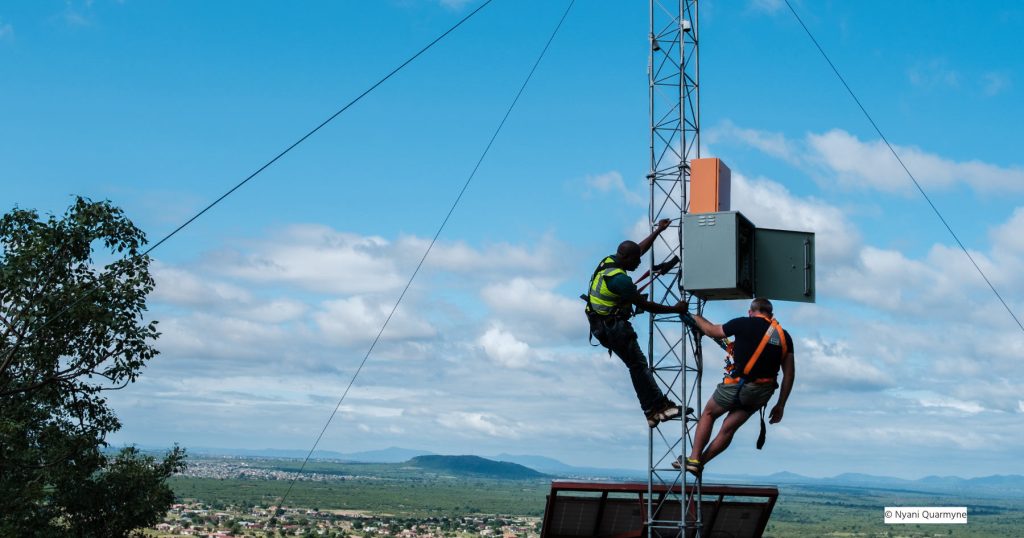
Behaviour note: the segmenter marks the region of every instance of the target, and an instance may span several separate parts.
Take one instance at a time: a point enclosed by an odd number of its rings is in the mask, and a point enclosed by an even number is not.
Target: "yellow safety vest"
[[[620,302],[620,296],[609,289],[606,280],[611,277],[620,274],[626,274],[625,270],[615,266],[615,261],[613,257],[609,256],[602,261],[595,272],[590,283],[588,297],[588,311],[603,316],[619,314],[623,312],[623,306]]]

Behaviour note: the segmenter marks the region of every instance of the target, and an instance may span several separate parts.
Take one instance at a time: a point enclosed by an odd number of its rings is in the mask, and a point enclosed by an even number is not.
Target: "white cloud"
[[[531,248],[503,243],[488,245],[481,249],[471,247],[462,242],[449,242],[439,241],[433,246],[425,264],[426,268],[461,274],[478,275],[483,272],[488,274],[537,273],[546,273],[552,271],[561,258],[558,254],[564,247],[548,238],[543,238]],[[411,267],[418,263],[429,244],[429,239],[406,236],[399,239],[394,247],[395,254]]]
[[[993,229],[991,234],[996,252],[1008,251],[1014,254],[1024,254],[1024,215],[1024,207],[1018,207],[1014,211],[1009,220],[1001,225]]]
[[[389,242],[381,238],[338,232],[326,226],[310,225],[292,225],[268,241],[255,245],[251,254],[221,253],[211,262],[218,271],[237,278],[254,282],[290,284],[311,291],[342,294],[378,292],[396,289],[405,283],[398,273],[393,260],[388,257]]]
[[[796,144],[786,138],[783,134],[753,129],[742,128],[727,120],[709,129],[705,142],[709,144],[713,144],[721,140],[737,140],[764,153],[794,164],[799,164],[801,148]]]
[[[810,133],[801,141],[786,139],[782,134],[741,128],[727,122],[712,129],[712,140],[721,142],[734,141],[754,148],[766,154],[783,160],[821,177],[825,183],[836,182],[845,187],[855,189],[873,189],[889,193],[910,194],[917,189],[883,140],[863,141],[843,129],[833,129],[820,134]],[[913,146],[894,145],[893,148],[922,187],[928,191],[946,189],[962,184],[983,193],[1024,191],[1024,168],[1017,166],[1002,167],[977,160],[956,161],[933,154]]]
[[[364,297],[358,296],[345,299],[324,301],[312,317],[324,338],[333,343],[345,346],[370,341],[376,336],[393,308],[393,304],[375,303]],[[381,337],[385,341],[429,338],[435,336],[436,330],[424,317],[412,315],[408,304],[405,309],[400,306],[392,317]]]
[[[306,304],[296,300],[284,298],[261,302],[238,310],[235,314],[247,319],[269,323],[283,323],[300,319],[309,309]]]
[[[482,433],[489,436],[508,439],[516,439],[521,436],[517,430],[517,425],[494,415],[483,413],[461,412],[451,412],[439,416],[437,420],[441,425],[458,432],[473,432]]]
[[[233,303],[247,303],[253,299],[252,293],[240,287],[202,277],[182,268],[173,267],[155,260],[151,267],[153,277],[156,283],[152,296],[153,300],[169,302],[173,304],[191,306],[206,306],[214,304]]]
[[[492,325],[486,332],[479,337],[478,343],[484,350],[487,356],[505,368],[523,368],[530,365],[530,346],[524,342],[518,340],[511,334],[503,330],[500,326]]]
[[[329,433],[338,447],[352,451],[352,437],[377,448],[394,444],[443,452],[494,453],[516,446],[563,457],[559,444],[571,442],[577,450],[629,456],[644,453],[646,427],[624,365],[601,348],[589,348],[579,300],[558,291],[568,278],[587,278],[560,268],[535,271],[540,257],[560,248],[550,237],[539,245],[504,244],[478,247],[456,242],[439,243],[439,264],[420,276],[433,285],[414,286],[345,401]],[[309,226],[288,228],[270,240],[245,244],[231,257],[209,257],[187,268],[163,263],[155,272],[162,290],[155,314],[165,335],[157,342],[163,353],[146,372],[145,398],[120,392],[116,400],[126,419],[144,412],[138,405],[161,406],[187,416],[161,415],[158,435],[199,435],[212,419],[232,422],[215,433],[253,439],[294,439],[323,426],[319,422],[333,407],[393,303],[386,293],[363,290],[338,291],[292,269],[261,279],[239,270],[242,261],[261,259],[282,266],[280,242],[304,252],[311,264],[349,252],[398,275],[412,266],[426,241],[412,236],[393,241]],[[967,414],[978,422],[978,435],[962,437],[956,451],[995,439],[981,429],[1004,415],[1021,412],[1019,398],[1005,398],[1013,386],[992,383],[981,357],[1007,358],[1024,353],[1024,338],[1000,334],[978,339],[957,336],[977,333],[973,326],[1000,327],[998,312],[985,311],[986,318],[958,319],[975,288],[955,289],[970,270],[950,260],[955,253],[940,245],[922,256],[860,245],[860,238],[841,210],[818,200],[796,196],[777,183],[734,174],[734,194],[758,225],[816,230],[821,242],[829,235],[856,255],[830,254],[834,266],[818,292],[830,302],[852,302],[872,316],[871,322],[829,304],[808,305],[808,313],[787,316],[797,339],[797,387],[787,409],[786,434],[775,438],[791,450],[802,432],[839,415],[885,421],[873,447],[893,443],[898,430],[936,442],[954,436],[942,419]],[[1018,211],[992,233],[993,243],[1019,247],[1012,232],[1024,217]],[[927,383],[931,394],[902,395],[916,383]],[[713,384],[718,360],[706,360],[705,380]],[[268,430],[253,433],[243,423],[274,423]],[[639,218],[635,240],[646,234],[646,217]],[[905,415],[930,422],[915,426]],[[995,271],[999,279],[1013,272],[1007,269]],[[1019,440],[1002,439],[1010,447]]]
[[[797,344],[796,363],[796,378],[801,386],[816,391],[846,390],[867,391],[876,391],[892,385],[894,381],[874,365],[864,359],[853,354],[849,345],[844,342],[828,343],[814,339],[799,339]]]
[[[820,135],[808,134],[808,144],[813,153],[810,158],[824,166],[840,183],[850,187],[875,189],[895,193],[910,193],[915,189],[906,173],[883,141],[864,142],[844,131],[836,129]],[[927,190],[949,188],[961,182],[981,192],[1019,192],[1024,190],[1024,169],[1017,167],[1004,168],[976,160],[957,162],[911,147],[894,145],[894,149],[923,188]]]
[[[814,198],[798,197],[792,194],[781,184],[765,179],[751,180],[741,173],[733,172],[732,177],[734,206],[743,208],[742,213],[760,228],[773,228],[815,232],[816,260],[818,264],[850,259],[855,253],[860,243],[859,233],[841,209]]]
[[[624,201],[630,204],[637,205],[642,205],[646,203],[646,198],[637,192],[631,190],[626,186],[622,176],[618,171],[612,171],[601,174],[595,175],[589,175],[584,179],[589,192],[596,192],[604,194],[610,194],[618,196]]]
[[[935,394],[927,394],[917,398],[917,402],[922,406],[926,408],[935,408],[952,410],[964,414],[978,414],[986,409],[976,402],[970,401],[966,401]]]
[[[556,283],[553,279],[529,279],[517,277],[510,280],[486,285],[481,291],[481,295],[486,304],[495,312],[497,318],[509,324],[527,341],[537,343],[559,338],[570,338],[585,334],[587,329],[582,302],[576,297],[566,297],[552,291]],[[585,287],[585,282],[581,281],[580,287]]]
[[[404,410],[397,408],[372,406],[358,405],[342,405],[339,409],[340,412],[357,417],[367,417],[381,419],[393,419],[402,416]]]
[[[297,337],[292,330],[279,325],[224,315],[213,315],[201,312],[194,312],[182,317],[161,317],[158,329],[162,334],[157,341],[157,348],[167,355],[194,358],[203,358],[212,357],[226,359],[248,360],[274,358],[280,358],[279,352]]]

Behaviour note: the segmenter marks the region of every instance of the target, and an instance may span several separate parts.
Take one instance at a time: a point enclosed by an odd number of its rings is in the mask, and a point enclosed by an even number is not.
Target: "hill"
[[[550,478],[550,476],[521,465],[515,463],[494,461],[476,456],[463,455],[459,456],[426,455],[414,457],[404,464],[424,470],[460,476],[483,477],[501,479],[531,479]]]

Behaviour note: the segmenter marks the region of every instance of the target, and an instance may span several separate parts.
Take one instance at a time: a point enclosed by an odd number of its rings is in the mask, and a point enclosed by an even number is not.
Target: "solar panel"
[[[549,495],[545,512],[541,538],[638,538],[645,535],[645,522],[649,503],[646,483],[608,482],[578,482],[554,481]],[[704,484],[701,489],[703,536],[714,538],[745,538],[762,536],[778,495],[778,491],[775,487]],[[666,486],[654,490],[652,534],[664,538],[677,538],[680,533],[671,523],[681,521],[681,506],[679,502],[661,500],[668,491]],[[693,495],[692,488],[687,488],[687,495]],[[680,492],[676,485],[675,494]]]

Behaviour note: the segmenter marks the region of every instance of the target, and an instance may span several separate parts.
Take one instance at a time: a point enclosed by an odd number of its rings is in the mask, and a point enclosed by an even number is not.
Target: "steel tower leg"
[[[650,118],[650,171],[648,175],[650,190],[650,225],[664,218],[672,219],[672,226],[657,239],[650,251],[650,265],[660,263],[677,255],[683,258],[682,216],[688,211],[689,161],[700,156],[699,129],[699,72],[697,0],[650,0],[649,106]],[[703,528],[700,479],[672,468],[671,461],[689,454],[696,425],[693,421],[682,420],[663,423],[649,433],[649,463],[646,524],[647,533],[650,538],[701,537]],[[702,357],[700,343],[676,315],[651,315],[649,319],[648,360],[656,379],[669,398],[700,413],[703,406],[701,391]],[[682,289],[681,264],[658,280],[650,287],[652,300],[668,304],[683,300],[699,311],[704,303]]]

